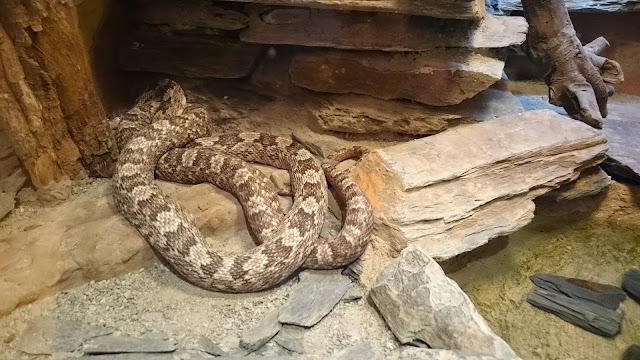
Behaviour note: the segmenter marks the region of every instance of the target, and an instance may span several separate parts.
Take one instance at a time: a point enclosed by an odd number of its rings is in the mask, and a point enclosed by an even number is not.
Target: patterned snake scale
[[[337,153],[320,167],[308,151],[290,139],[259,133],[228,134],[208,137],[206,113],[202,108],[187,106],[183,90],[173,81],[163,80],[158,87],[142,95],[133,108],[120,119],[117,137],[121,152],[113,179],[115,203],[119,211],[170,264],[191,283],[209,290],[228,292],[249,292],[262,290],[277,285],[302,266],[314,268],[336,268],[354,261],[365,250],[373,223],[370,205],[358,187],[345,174],[337,171],[334,166],[343,159],[362,155],[362,149],[353,148]],[[229,254],[210,249],[188,213],[161,191],[154,183],[154,168],[159,179],[184,183],[210,182],[235,195],[243,207],[248,222],[259,246],[241,254]],[[247,165],[245,160],[289,170],[294,201],[291,210],[283,216],[278,206],[276,189],[263,174]],[[338,194],[338,200],[343,206],[343,230],[333,238],[318,240],[327,206],[326,186],[323,169]]]

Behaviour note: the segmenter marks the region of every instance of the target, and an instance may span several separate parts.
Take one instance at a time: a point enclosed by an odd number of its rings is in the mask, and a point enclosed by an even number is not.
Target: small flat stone
[[[585,300],[612,310],[616,310],[621,302],[626,299],[626,293],[620,288],[615,286],[579,279],[571,278],[555,275],[539,273],[529,277],[534,284],[543,289],[556,292],[577,300]]]
[[[628,293],[630,297],[634,299],[635,301],[640,303],[640,270],[636,269],[630,269],[623,275],[622,284],[622,288]]]
[[[336,272],[324,271],[311,271],[307,270],[300,274],[300,281],[294,288],[287,302],[282,306],[280,315],[277,319],[282,323],[308,327],[313,326],[329,313],[346,292],[351,284],[350,279]]]
[[[28,354],[36,355],[45,354],[51,354],[55,352],[72,352],[77,350],[81,345],[84,342],[95,337],[111,334],[113,330],[109,328],[100,327],[88,325],[75,321],[59,320],[51,318],[38,318],[30,323],[17,340],[15,344],[16,348]]]
[[[303,340],[304,334],[307,330],[304,328],[297,326],[289,325],[285,325],[275,337],[274,340],[277,344],[290,351],[300,354],[304,354],[305,350]]]
[[[355,345],[346,348],[338,352],[331,357],[332,360],[372,360],[381,359],[375,352],[371,343],[367,342]]]
[[[177,348],[176,343],[162,339],[148,338],[140,338],[124,336],[103,336],[94,339],[85,344],[83,348],[83,352],[90,355],[99,354],[137,353],[166,353],[175,351]]]
[[[639,360],[640,358],[640,345],[636,344],[634,344],[627,348],[623,355],[622,360]]]
[[[250,352],[256,351],[276,335],[281,330],[282,326],[278,320],[280,310],[274,310],[248,330],[244,332],[240,340],[240,346]]]
[[[290,176],[288,170],[279,169],[271,173],[270,179],[274,184],[277,190],[279,195],[284,196],[291,196],[291,189]]]
[[[198,339],[198,345],[199,349],[209,354],[216,356],[220,356],[227,355],[227,352],[224,350],[217,344],[208,338],[201,335]]]
[[[292,138],[303,145],[308,150],[313,154],[326,158],[327,156],[336,151],[349,145],[349,141],[327,134],[323,134],[307,131],[296,131],[292,133]]]
[[[391,358],[391,360],[493,360],[520,359],[516,357],[505,358],[503,357],[498,358],[494,356],[466,350],[453,350],[431,349],[412,347],[405,347],[401,349],[400,353]]]
[[[363,295],[359,290],[352,285],[342,297],[342,301],[347,302],[352,302],[360,299],[364,296]]]
[[[570,323],[596,334],[607,337],[613,337],[619,333],[622,325],[623,315],[615,311],[595,304],[588,301],[573,299],[569,297],[558,293],[554,291],[550,291],[534,286],[528,296],[527,301],[534,306],[540,309],[551,313]]]

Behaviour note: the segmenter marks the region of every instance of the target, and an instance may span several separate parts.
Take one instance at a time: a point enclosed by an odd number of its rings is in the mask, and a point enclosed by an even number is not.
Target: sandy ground
[[[537,272],[546,272],[618,285],[624,271],[640,264],[640,187],[625,187],[615,182],[609,192],[593,199],[565,204],[540,206],[534,222],[511,236],[507,246],[496,254],[474,262],[451,275],[469,295],[495,332],[502,337],[525,359],[618,359],[627,346],[640,342],[640,306],[629,299],[619,309],[625,316],[622,333],[612,340],[591,334],[532,307],[525,300],[532,285],[527,277]],[[116,328],[118,334],[137,336],[161,336],[174,339],[183,347],[192,346],[199,335],[206,336],[228,348],[235,347],[242,332],[286,300],[295,280],[271,290],[257,294],[232,295],[207,292],[185,283],[159,263],[151,267],[108,280],[90,283],[22,307],[0,320],[0,359],[46,358],[26,355],[14,349],[16,340],[28,322],[41,316],[79,320],[85,323]],[[201,87],[197,89],[203,101],[213,96],[221,100],[212,106],[222,105],[226,110],[213,109],[223,131],[250,129],[285,134],[307,128],[312,118],[307,108],[292,98],[285,102],[240,90]],[[371,342],[380,356],[386,357],[399,346],[367,298],[351,303],[339,303],[332,313],[305,334],[307,353],[329,355],[345,347],[365,341]],[[55,216],[57,207],[42,207],[35,201],[25,201],[19,213],[4,221],[0,230],[9,233],[23,229],[36,217]],[[98,199],[107,195],[108,179],[73,188],[75,193],[69,201],[86,196]],[[368,143],[379,146],[407,139],[399,137],[382,136]],[[65,354],[55,354],[53,358],[62,358]]]

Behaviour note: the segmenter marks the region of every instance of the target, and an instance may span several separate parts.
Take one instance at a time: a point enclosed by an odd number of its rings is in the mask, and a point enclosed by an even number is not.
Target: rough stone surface
[[[400,353],[391,358],[390,360],[497,360],[502,358],[465,350],[452,350],[430,349],[411,347],[405,347],[401,349]]]
[[[566,321],[596,334],[608,337],[612,337],[618,334],[621,329],[623,319],[623,315],[615,311],[584,300],[576,300],[555,291],[550,291],[534,286],[527,299],[530,304],[555,315]]]
[[[209,354],[216,356],[220,356],[227,355],[227,352],[224,350],[218,345],[208,338],[201,335],[198,339],[198,345],[199,349]]]
[[[310,8],[322,8],[344,10],[353,10],[370,11],[391,12],[418,15],[423,15],[441,18],[466,19],[481,19],[485,14],[485,5],[483,1],[475,0],[465,0],[453,2],[446,0],[433,0],[416,2],[411,0],[299,0],[251,0],[251,2],[269,5],[292,6]],[[247,2],[247,0],[227,0],[234,2]]]
[[[414,17],[402,14],[377,12],[373,13],[310,9],[305,8],[295,9],[280,9],[276,8],[264,13],[252,16],[248,28],[240,34],[240,39],[247,42],[270,44],[284,44],[344,49],[396,51],[423,51],[446,47],[467,48],[498,48],[521,44],[525,39],[527,24],[523,17],[500,17],[488,15],[481,22]]]
[[[569,12],[623,12],[631,12],[640,11],[640,1],[636,0],[609,0],[605,1],[595,0],[565,0],[565,4]],[[497,12],[518,11],[522,11],[521,0],[490,0],[488,3],[492,9],[499,11]]]
[[[364,191],[371,203],[378,221],[376,232],[382,239],[387,239],[393,248],[402,249],[409,243],[417,243],[437,260],[444,260],[482,245],[494,238],[508,234],[531,222],[535,207],[533,199],[577,178],[582,169],[596,165],[602,161],[607,148],[604,136],[593,128],[545,109],[501,118],[492,121],[458,127],[430,137],[373,151],[354,166],[352,176]]]
[[[334,93],[353,93],[369,95],[382,99],[407,99],[435,106],[453,105],[473,96],[498,81],[501,77],[504,63],[496,58],[470,51],[454,49],[444,49],[431,52],[409,53],[388,53],[368,51],[309,51],[298,53],[292,60],[290,71],[292,80],[296,85],[316,91]]]
[[[284,325],[275,337],[274,340],[277,344],[284,348],[288,350],[300,354],[306,353],[303,340],[304,334],[307,329],[302,327],[289,325]]]
[[[603,131],[608,141],[609,149],[607,153],[607,160],[602,164],[603,169],[613,176],[637,183],[640,183],[640,148],[637,144],[640,134],[640,120],[637,103],[632,104],[620,103],[613,103],[608,105],[610,115],[606,119],[603,123]]]
[[[392,133],[423,135],[436,134],[456,125],[494,119],[498,117],[520,113],[524,110],[515,96],[500,86],[494,85],[457,105],[442,107],[434,107],[401,100],[382,100],[365,95],[348,94],[338,95],[326,95],[322,105],[311,110],[317,118],[319,126],[325,130],[352,133]]]
[[[346,302],[350,302],[358,300],[362,298],[363,296],[362,292],[355,287],[353,286],[342,296],[342,301]]]
[[[202,0],[181,0],[177,1],[165,0],[139,0],[140,20],[144,23],[154,25],[168,25],[172,31],[195,31],[203,29],[238,30],[247,26],[248,19],[246,15],[240,12],[225,8],[221,2],[215,3],[210,1]]]
[[[376,353],[371,344],[367,342],[362,343],[348,347],[338,352],[333,356],[332,355],[331,360],[382,360]]]
[[[611,183],[611,177],[598,166],[583,170],[579,177],[574,181],[564,185],[559,188],[544,195],[545,198],[551,198],[558,202],[565,200],[570,200],[595,195],[607,189]]]
[[[292,291],[290,297],[282,307],[278,320],[282,323],[308,327],[315,325],[317,323],[332,310],[349,288],[351,284],[350,279],[338,273],[330,271],[312,271],[308,270],[300,273],[300,281]]]
[[[18,306],[52,294],[60,290],[93,280],[105,279],[149,265],[156,258],[150,248],[134,228],[129,225],[116,210],[112,200],[110,182],[98,181],[92,195],[88,194],[60,205],[55,212],[49,212],[44,215],[33,214],[37,221],[20,231],[9,233],[0,227],[0,305],[0,315],[6,314]],[[205,234],[230,235],[223,233],[226,229],[244,228],[245,224],[241,207],[230,195],[216,190],[209,185],[203,184],[172,192],[171,196],[193,214],[197,224]],[[165,183],[160,185],[169,190]]]
[[[76,321],[58,320],[46,317],[36,319],[30,323],[17,340],[16,347],[21,351],[31,355],[48,354],[52,354],[58,352],[72,352],[78,350],[83,342],[91,339],[95,337],[111,334],[114,330],[107,328],[87,325]]]
[[[139,31],[132,34],[130,39],[119,48],[118,59],[120,66],[123,70],[154,72],[197,78],[241,78],[249,75],[263,50],[262,45],[246,44],[224,38],[163,34],[161,32]]]
[[[130,353],[165,353],[174,351],[178,348],[174,342],[162,339],[148,338],[139,338],[124,336],[114,336],[110,335],[95,338],[86,343],[83,347],[84,354],[107,354]]]
[[[278,320],[280,310],[274,310],[253,326],[244,332],[240,341],[240,345],[245,349],[252,352],[260,348],[275,336],[280,330],[282,326]]]
[[[578,279],[571,278],[555,275],[538,273],[530,277],[531,281],[537,286],[543,289],[556,292],[577,300],[581,300],[588,301],[612,310],[616,310],[621,302],[626,299],[626,293],[620,288],[615,286]]]
[[[636,269],[630,269],[624,273],[622,281],[622,288],[628,293],[630,297],[634,299],[635,301],[640,303],[640,270]]]
[[[411,246],[402,251],[400,257],[386,266],[380,274],[370,291],[371,298],[389,326],[400,342],[404,344],[420,341],[435,349],[468,350],[491,355],[503,359],[514,359],[519,358],[500,337],[494,334],[468,297],[455,282],[447,277],[437,263],[423,250],[415,246]]]

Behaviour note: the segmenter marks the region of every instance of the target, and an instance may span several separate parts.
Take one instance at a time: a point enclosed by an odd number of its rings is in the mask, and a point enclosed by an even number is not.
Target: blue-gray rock
[[[156,338],[140,338],[124,336],[103,336],[91,340],[84,345],[83,352],[90,355],[97,354],[139,353],[166,353],[175,351],[178,348],[174,342]]]
[[[290,297],[280,310],[281,311],[278,320],[283,323],[307,327],[313,326],[329,313],[340,300],[352,284],[350,279],[338,273],[329,271],[305,271],[300,274],[300,281],[292,290]]]
[[[588,301],[581,300],[577,300],[556,292],[547,290],[534,286],[527,299],[529,303],[540,309],[551,313],[570,323],[596,334],[607,337],[613,337],[619,333],[622,325],[623,315],[613,310],[600,306]]]
[[[611,285],[603,284],[580,279],[569,278],[556,275],[539,273],[530,277],[531,281],[540,288],[560,293],[577,300],[585,300],[612,310],[616,310],[621,302],[626,299],[626,294],[621,288]]]
[[[628,293],[631,298],[640,303],[640,270],[636,269],[630,269],[623,275],[622,284],[622,288]]]
[[[608,106],[609,110],[609,115],[603,123],[603,132],[608,141],[609,150],[607,152],[607,158],[602,165],[603,170],[615,177],[640,184],[640,147],[636,146],[640,136],[640,118],[638,115],[637,102],[629,103],[610,102]]]
[[[87,325],[77,321],[61,320],[50,318],[37,318],[28,325],[16,342],[16,348],[28,354],[36,355],[45,354],[51,354],[55,352],[73,352],[80,348],[81,344],[86,341],[95,337],[111,334],[113,329],[102,327]]]
[[[271,312],[254,326],[244,332],[241,338],[240,343],[241,347],[251,352],[256,351],[276,335],[280,330],[282,326],[278,320],[279,312],[281,310],[276,310]]]

